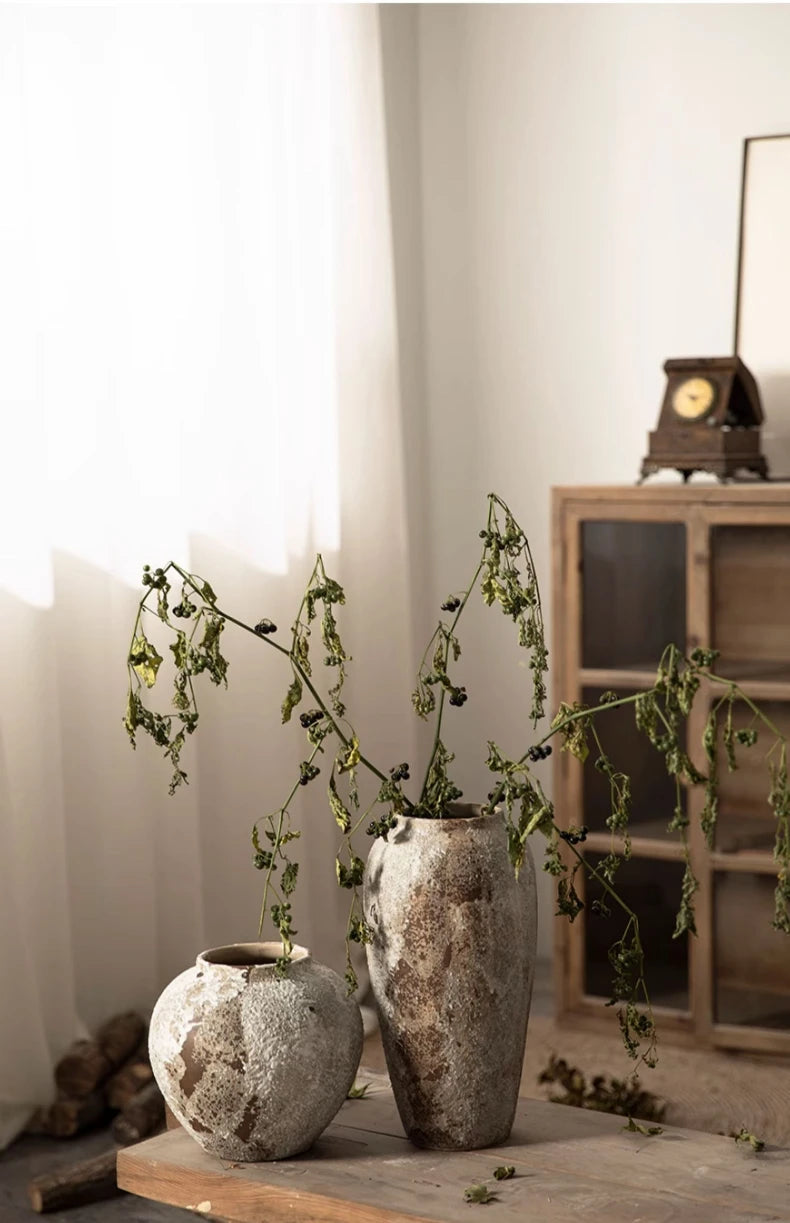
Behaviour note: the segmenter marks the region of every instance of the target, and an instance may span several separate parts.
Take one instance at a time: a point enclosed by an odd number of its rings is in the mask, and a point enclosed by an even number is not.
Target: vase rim
[[[217,967],[247,971],[251,969],[260,970],[274,970],[277,960],[282,952],[281,942],[271,941],[252,941],[224,945],[204,950],[197,956],[196,963],[199,968]],[[293,945],[289,958],[289,963],[302,962],[311,959],[309,949],[299,945]]]
[[[497,808],[492,812],[482,813],[483,804],[475,803],[460,803],[454,802],[449,805],[449,810],[455,812],[461,810],[468,811],[469,815],[457,814],[438,818],[405,813],[399,814],[396,818],[400,821],[423,825],[434,825],[446,827],[450,825],[457,826],[468,826],[474,824],[480,824],[491,820],[492,815],[502,815],[501,808]]]

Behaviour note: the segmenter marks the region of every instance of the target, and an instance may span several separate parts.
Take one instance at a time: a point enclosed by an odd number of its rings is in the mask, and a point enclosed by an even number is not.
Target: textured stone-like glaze
[[[400,817],[387,840],[375,840],[365,873],[364,910],[373,938],[367,949],[371,983],[380,1018],[384,1048],[397,1106],[407,1134],[417,1145],[443,1149],[474,1149],[506,1141],[512,1127],[518,1095],[534,969],[537,926],[534,865],[529,850],[517,881],[508,857],[506,828],[501,813],[481,818],[477,807],[454,805],[453,812],[469,811],[471,817],[439,820]]]
[[[357,1002],[346,997],[345,985],[335,972],[313,961],[305,949],[296,947],[285,977],[276,977],[273,962],[281,950],[278,943],[237,944],[200,953],[195,966],[181,974],[165,989],[154,1008],[149,1031],[150,1060],[158,1085],[175,1116],[206,1152],[235,1161],[257,1161],[283,1158],[305,1151],[335,1116],[353,1083],[362,1050],[362,1022]]]

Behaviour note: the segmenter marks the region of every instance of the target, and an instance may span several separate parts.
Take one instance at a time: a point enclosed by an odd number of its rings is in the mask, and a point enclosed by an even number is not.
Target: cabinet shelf
[[[669,988],[665,991],[657,990],[651,991],[651,1006],[654,1017],[658,1023],[663,1019],[671,1018],[676,1020],[689,1019],[690,1015],[687,1005],[687,998],[683,992],[674,992]],[[584,994],[581,1001],[591,1010],[597,1010],[602,1007],[606,1007],[610,1000],[609,996],[601,994]],[[646,1007],[636,1007],[641,1012],[645,1011]],[[608,1007],[610,1012],[614,1008]]]
[[[683,859],[683,847],[675,835],[666,833],[667,820],[644,821],[644,823],[631,827],[631,839],[632,855],[638,857],[649,857],[667,860]],[[607,832],[589,832],[585,843],[591,849],[601,853],[609,853],[612,843],[611,833]],[[622,840],[616,836],[614,840],[615,852],[622,853]]]
[[[656,664],[651,668],[646,664],[641,664],[632,668],[580,668],[579,675],[582,684],[591,688],[614,689],[621,696],[620,689],[624,690],[621,695],[629,695],[633,692],[646,690],[654,686],[656,675]]]
[[[727,852],[713,851],[710,855],[710,866],[718,870],[756,874],[764,874],[775,877],[777,868],[772,853],[766,852],[742,850],[737,852]]]
[[[790,664],[785,660],[745,659],[718,659],[713,670],[722,677],[735,680],[742,684],[756,683],[790,687]]]
[[[723,807],[719,812],[715,834],[714,856],[730,861],[739,858],[767,859],[773,864],[773,852],[776,835],[776,822],[766,802],[763,809]]]
[[[790,664],[786,660],[744,659],[718,659],[715,665],[715,673],[723,677],[737,682],[747,696],[757,701],[790,701]],[[790,637],[790,623],[788,623],[788,634]]]
[[[790,484],[554,489],[554,700],[596,705],[605,690],[624,697],[653,687],[661,652],[671,642],[688,655],[696,644],[721,651],[714,670],[759,703],[784,736],[790,736]],[[624,704],[597,722],[605,754],[632,779],[631,858],[617,874],[617,888],[640,916],[650,989],[664,1037],[700,1045],[790,1055],[790,939],[772,929],[775,821],[766,799],[771,785],[764,759],[768,743],[764,728],[754,748],[737,746],[739,769],[730,774],[722,747],[719,774],[720,805],[714,847],[709,850],[700,831],[703,787],[682,784],[680,801],[690,820],[688,838],[692,869],[700,884],[696,907],[697,939],[672,940],[686,853],[678,835],[667,830],[678,795],[661,757],[636,728],[632,709]],[[557,1015],[561,1020],[596,1027],[606,1020],[609,944],[622,933],[616,912],[603,923],[588,904],[596,894],[594,881],[583,884],[587,909],[573,925],[558,921]],[[623,844],[605,828],[611,802],[606,779],[594,768],[593,752],[584,765],[564,753],[554,753],[555,805],[559,826],[587,825],[584,851],[593,861]],[[704,684],[689,722],[687,750],[700,765],[702,733],[710,704],[727,690]],[[736,728],[752,726],[752,712],[740,701],[733,710]]]
[[[720,676],[738,683],[748,697],[758,700],[790,700],[790,665],[784,662],[738,661],[717,661],[713,669]],[[651,688],[655,683],[658,659],[652,665],[645,662],[629,667],[596,668],[579,667],[579,676],[581,684],[588,687],[616,691],[620,696]]]

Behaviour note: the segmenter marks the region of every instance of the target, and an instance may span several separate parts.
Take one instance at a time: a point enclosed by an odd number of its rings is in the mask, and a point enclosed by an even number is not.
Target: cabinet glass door
[[[630,829],[632,835],[660,839],[668,837],[677,838],[677,833],[667,833],[668,824],[672,820],[677,800],[675,780],[667,771],[665,759],[636,725],[634,706],[630,704],[613,707],[597,716],[596,728],[602,748],[616,770],[627,773],[631,780],[632,800],[631,804]],[[596,767],[597,747],[591,744],[591,751],[584,764],[583,781],[584,822],[591,832],[604,832],[612,809],[611,785],[609,779]],[[602,692],[600,688],[586,687],[582,689],[582,702],[591,707],[599,704]],[[686,789],[681,787],[680,801],[682,809],[686,811]],[[617,696],[625,697],[631,694],[619,687]]]
[[[719,667],[727,675],[739,679],[790,681],[790,526],[749,526],[715,526],[711,531],[711,636],[713,646],[721,652]]]
[[[681,862],[634,857],[622,864],[615,878],[615,887],[626,904],[640,915],[640,933],[646,961],[646,980],[652,1003],[685,1011],[689,1004],[688,975],[688,937],[673,938],[684,869]],[[611,989],[612,969],[609,959],[609,948],[621,937],[627,919],[617,906],[608,901],[609,915],[597,915],[593,903],[604,899],[604,892],[595,881],[585,877],[585,990],[587,994],[609,998]],[[588,853],[587,857],[595,865],[601,860],[602,854]]]
[[[714,889],[715,955],[715,1020],[720,1023],[790,1030],[790,936],[773,929],[775,877],[769,874],[721,871],[716,873]]]
[[[683,523],[587,520],[581,526],[582,585],[582,667],[598,669],[626,669],[655,671],[663,648],[670,642],[685,650],[686,632],[686,534]]]
[[[724,853],[755,853],[773,854],[777,827],[775,817],[767,799],[771,789],[770,761],[779,762],[776,749],[768,756],[769,750],[776,741],[774,735],[755,718],[749,706],[742,702],[735,702],[731,721],[735,732],[749,729],[757,732],[757,742],[749,747],[734,741],[736,770],[730,770],[723,741],[724,727],[727,716],[726,707],[722,708],[719,715],[718,766],[719,805],[715,833],[715,848]],[[759,707],[781,734],[790,739],[790,702],[760,700]],[[788,940],[788,957],[790,957],[790,940]]]

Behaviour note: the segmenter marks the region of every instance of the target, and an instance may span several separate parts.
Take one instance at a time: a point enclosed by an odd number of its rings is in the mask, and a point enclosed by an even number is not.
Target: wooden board
[[[454,1223],[478,1209],[464,1201],[464,1187],[484,1180],[499,1196],[491,1217],[503,1221],[538,1220],[542,1223],[666,1223],[670,1220],[700,1223],[753,1223],[787,1220],[790,1197],[790,1152],[774,1148],[757,1155],[726,1137],[668,1127],[656,1138],[623,1131],[624,1118],[521,1098],[513,1134],[506,1146],[468,1153],[419,1151],[406,1140],[389,1089],[378,1085],[368,1098],[347,1102],[334,1122],[307,1155],[269,1164],[232,1164],[207,1156],[182,1129],[174,1130],[118,1153],[118,1184],[123,1190],[232,1223]],[[502,1163],[515,1165],[515,1178],[497,1183],[492,1171]]]

